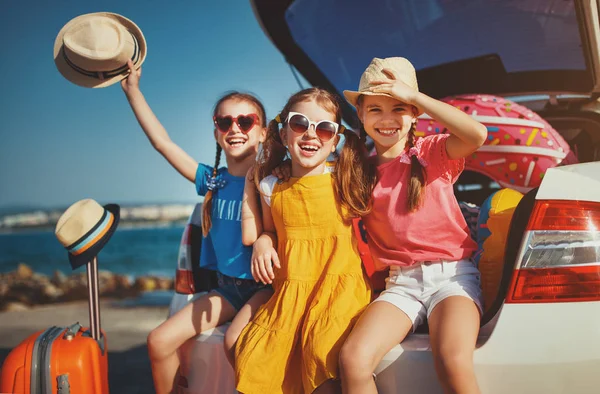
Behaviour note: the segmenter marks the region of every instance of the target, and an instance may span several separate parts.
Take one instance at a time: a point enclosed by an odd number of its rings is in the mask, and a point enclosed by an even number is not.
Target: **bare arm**
[[[256,281],[261,281],[266,284],[271,284],[274,277],[272,265],[281,268],[276,249],[277,241],[277,237],[270,207],[261,197],[262,212],[263,232],[254,244],[252,257],[251,268],[252,274]]]
[[[254,182],[251,178],[253,173],[253,167],[251,167],[246,175],[242,205],[242,243],[246,246],[251,246],[258,238],[263,231],[261,215],[261,209],[258,194]]]
[[[276,230],[271,211],[271,207],[267,204],[263,197],[261,200],[262,214],[263,230],[263,234],[269,234],[275,241],[275,245],[277,239]]]
[[[420,93],[416,97],[415,104],[434,119],[438,121],[446,127],[452,135],[446,140],[446,150],[450,159],[458,159],[466,157],[478,149],[484,143],[487,136],[487,128],[462,111],[448,104],[430,97],[424,94]]]
[[[120,83],[131,107],[141,127],[154,148],[182,175],[193,183],[195,179],[198,163],[181,148],[171,140],[167,132],[153,112],[139,88],[139,79],[141,76],[141,68],[138,70],[130,71],[130,75]],[[133,64],[130,60],[128,63],[130,70],[133,70]]]

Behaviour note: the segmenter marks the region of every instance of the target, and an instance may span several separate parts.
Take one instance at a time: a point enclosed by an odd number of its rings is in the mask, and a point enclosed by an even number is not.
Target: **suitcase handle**
[[[86,266],[88,286],[89,304],[90,332],[91,331],[92,338],[99,342],[101,335],[100,315],[99,306],[99,285],[98,272],[97,257],[94,257]]]
[[[67,328],[62,339],[69,340],[73,339],[80,330],[82,328],[81,323],[77,322],[68,327]],[[103,338],[101,331],[99,334],[99,339],[96,340],[101,350],[102,354],[104,354],[105,346],[105,342]],[[83,332],[82,336],[89,337],[93,339],[91,329]]]
[[[68,327],[63,337],[63,339],[67,339],[72,338],[77,334],[82,326],[77,322]]]
[[[70,387],[69,376],[68,374],[65,374],[57,376],[57,393],[60,394],[70,394]]]

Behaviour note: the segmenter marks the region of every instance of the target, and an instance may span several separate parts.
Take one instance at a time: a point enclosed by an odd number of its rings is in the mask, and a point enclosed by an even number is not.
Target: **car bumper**
[[[497,317],[481,329],[474,357],[474,367],[480,389],[484,393],[599,393],[600,386],[600,302],[584,302],[580,303],[522,304],[505,304]],[[443,393],[435,373],[428,334],[416,334],[410,336],[386,355],[376,370],[379,393],[395,393],[404,386],[412,393]]]
[[[505,304],[495,319],[482,328],[474,356],[475,371],[481,391],[485,393],[546,393],[599,393],[600,383],[600,301],[577,303],[527,304]],[[434,368],[428,334],[414,334],[391,350],[383,359],[376,370],[378,393],[395,393],[406,390],[411,393],[442,393]],[[190,340],[180,349],[181,371],[188,381],[188,392],[199,393],[235,393],[234,376],[223,351],[223,338],[227,325],[205,332]],[[172,307],[189,302],[191,297],[176,295],[180,299],[172,303]]]

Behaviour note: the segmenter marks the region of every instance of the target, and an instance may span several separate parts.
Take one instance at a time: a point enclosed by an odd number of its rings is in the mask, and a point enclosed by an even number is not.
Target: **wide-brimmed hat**
[[[77,202],[70,206],[61,216],[56,224],[55,234],[61,244],[67,249],[69,260],[73,269],[75,269],[85,264],[94,258],[106,244],[116,229],[120,218],[120,209],[119,205],[113,204],[102,206],[93,199],[85,199]]]
[[[117,14],[105,12],[99,12],[79,16],[71,20],[61,29],[56,38],[54,48],[54,59],[59,72],[68,80],[80,86],[94,88],[106,87],[120,81],[128,75],[127,61],[131,59],[137,70],[145,60],[147,50],[145,39],[139,27],[126,17]]]
[[[419,90],[417,80],[415,68],[410,61],[405,58],[399,57],[391,57],[389,58],[374,58],[363,73],[360,79],[358,91],[344,90],[343,93],[348,102],[349,102],[356,108],[358,99],[361,95],[379,95],[393,97],[385,93],[374,93],[369,90],[376,86],[371,83],[377,81],[388,80],[390,77],[381,70],[387,69],[393,71],[399,79],[410,87],[418,91]],[[421,108],[417,108],[420,116],[422,112]]]

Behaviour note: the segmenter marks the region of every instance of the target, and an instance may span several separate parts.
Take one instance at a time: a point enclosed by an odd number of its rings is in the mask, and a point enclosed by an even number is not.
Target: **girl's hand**
[[[414,106],[419,92],[406,84],[401,80],[393,70],[387,69],[383,69],[382,72],[388,76],[389,80],[374,81],[370,83],[375,86],[370,89],[371,92],[376,93],[385,93],[390,95],[400,101]]]
[[[139,89],[139,79],[141,78],[141,74],[142,70],[141,67],[137,70],[135,69],[132,61],[128,60],[127,64],[129,68],[129,73],[128,77],[122,80],[121,82],[122,90],[128,95],[131,91]]]
[[[276,177],[281,181],[286,182],[284,181],[290,180],[289,179],[291,175],[291,160],[287,159],[284,161],[272,171],[272,175]]]
[[[261,237],[254,243],[253,252],[251,260],[251,273],[256,282],[260,281],[264,284],[271,284],[274,278],[273,266],[274,264],[277,268],[281,268],[277,252],[273,247],[270,239],[266,240]]]

